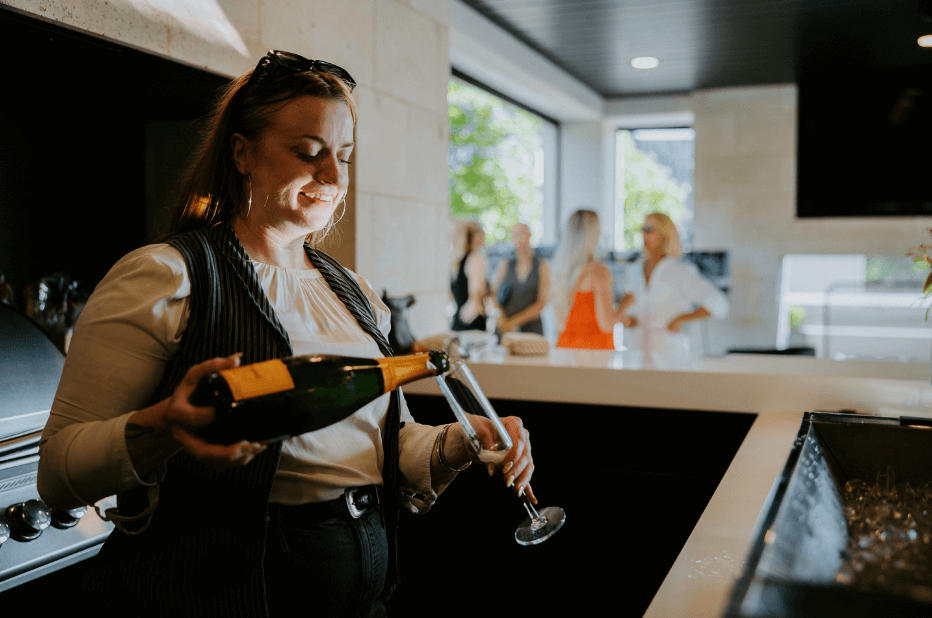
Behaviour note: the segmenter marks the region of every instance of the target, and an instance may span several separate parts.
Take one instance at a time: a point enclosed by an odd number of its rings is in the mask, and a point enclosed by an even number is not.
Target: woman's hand
[[[219,470],[245,465],[264,449],[267,442],[241,442],[230,445],[219,445],[206,442],[193,433],[198,429],[211,423],[215,417],[215,408],[192,405],[190,398],[200,380],[211,373],[239,366],[241,354],[236,354],[229,357],[212,359],[191,367],[186,373],[170,397],[150,407],[133,413],[126,427],[126,442],[135,470],[143,477],[182,447],[199,460]]]
[[[470,299],[460,308],[459,313],[460,320],[465,324],[470,324],[482,313],[482,305]]]
[[[618,308],[618,312],[620,316],[618,321],[625,327],[633,327],[637,326],[638,322],[636,317],[627,315],[626,311],[635,301],[635,296],[630,292],[623,295],[619,302]]]
[[[697,306],[693,311],[676,316],[667,326],[668,331],[675,333],[679,333],[682,329],[682,325],[689,321],[702,319],[710,316],[711,315],[708,310],[701,306]]]
[[[514,331],[517,327],[513,324],[511,320],[503,315],[498,318],[497,323],[498,331],[501,333],[505,333]]]
[[[211,407],[198,407],[191,404],[190,398],[200,380],[211,373],[230,368],[239,367],[242,353],[225,358],[213,359],[194,366],[189,369],[171,397],[170,415],[167,420],[173,437],[186,450],[198,459],[217,469],[223,469],[245,465],[266,448],[268,441],[256,442],[241,441],[231,445],[223,445],[208,443],[192,432],[214,421],[216,411]]]
[[[536,499],[529,485],[534,468],[528,431],[519,417],[507,417],[500,419],[512,441],[513,445],[501,462],[497,463],[482,462],[473,450],[463,434],[463,439],[469,453],[469,457],[475,462],[486,466],[490,476],[494,475],[497,470],[501,471],[507,487],[512,487],[514,492],[519,496],[526,491],[532,502],[536,503]],[[496,443],[497,433],[492,422],[484,417],[471,416],[470,419],[478,435],[480,441],[484,444]]]
[[[518,417],[506,417],[501,420],[513,442],[513,447],[507,454],[501,465],[501,470],[506,482],[506,486],[513,487],[515,494],[520,496],[526,492],[530,500],[536,505],[537,501],[529,484],[532,475],[535,468],[532,457],[528,430],[523,425],[522,420]],[[490,474],[494,474],[493,463],[490,467]]]

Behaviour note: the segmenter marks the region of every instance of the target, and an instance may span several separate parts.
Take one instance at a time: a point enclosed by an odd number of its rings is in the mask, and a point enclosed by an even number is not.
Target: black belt
[[[348,514],[353,518],[359,518],[366,509],[373,507],[381,503],[382,486],[368,485],[361,487],[349,488],[345,490],[344,495],[334,500],[296,505],[285,505],[274,503],[269,504],[270,514],[277,511],[282,523],[311,524],[344,516]]]

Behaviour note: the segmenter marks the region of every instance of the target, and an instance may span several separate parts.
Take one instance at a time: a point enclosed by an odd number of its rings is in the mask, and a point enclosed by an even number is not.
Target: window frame
[[[541,237],[537,239],[538,245],[556,245],[559,238],[560,209],[559,204],[561,165],[560,157],[561,147],[561,122],[522,102],[491,87],[456,68],[451,68],[451,79],[457,79],[501,99],[506,102],[538,117],[543,121],[542,138],[544,150],[544,179],[542,190]]]

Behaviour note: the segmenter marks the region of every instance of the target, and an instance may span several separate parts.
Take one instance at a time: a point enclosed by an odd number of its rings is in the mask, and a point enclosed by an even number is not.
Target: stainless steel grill
[[[0,592],[8,591],[22,584],[80,562],[96,554],[112,529],[112,525],[101,520],[92,508],[61,511],[51,509],[40,500],[36,486],[39,442],[63,368],[64,356],[33,322],[11,307],[0,303]]]

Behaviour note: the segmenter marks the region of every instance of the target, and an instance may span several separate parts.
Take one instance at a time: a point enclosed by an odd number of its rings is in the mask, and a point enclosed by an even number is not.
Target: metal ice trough
[[[932,581],[922,581],[904,593],[881,590],[876,586],[839,584],[839,571],[847,559],[849,534],[843,506],[844,486],[849,479],[873,479],[892,465],[897,480],[920,486],[932,478],[932,420],[907,417],[898,418],[814,412],[804,414],[801,427],[783,472],[774,485],[759,517],[745,563],[745,571],[734,587],[724,616],[728,618],[789,617],[823,617],[932,616]],[[932,552],[927,540],[922,550]]]

